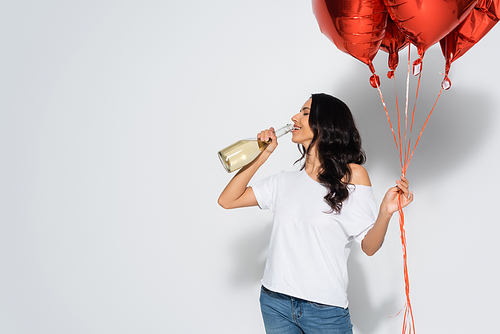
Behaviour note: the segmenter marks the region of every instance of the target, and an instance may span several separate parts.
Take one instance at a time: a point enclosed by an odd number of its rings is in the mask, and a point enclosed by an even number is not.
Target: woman
[[[278,144],[273,128],[260,132],[257,137],[263,141],[272,140],[265,150],[251,163],[237,173],[220,195],[219,204],[226,209],[258,205],[262,209],[269,209],[274,212],[273,230],[262,284],[260,302],[266,333],[352,333],[347,297],[347,261],[353,239],[360,242],[362,250],[369,256],[375,254],[382,245],[391,216],[398,210],[398,194],[401,193],[401,203],[403,207],[412,202],[414,193],[409,192],[408,182],[403,176],[386,194],[377,213],[368,172],[361,166],[365,161],[365,155],[361,147],[361,139],[349,108],[337,98],[324,94],[314,94],[292,118],[295,129],[292,133],[292,142],[297,143],[302,154],[303,165],[300,171],[282,172],[267,178],[249,187],[249,181],[261,165],[266,161],[276,148]]]

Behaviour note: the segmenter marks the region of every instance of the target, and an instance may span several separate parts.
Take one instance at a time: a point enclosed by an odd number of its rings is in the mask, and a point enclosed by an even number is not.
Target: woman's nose
[[[298,114],[294,114],[296,115],[292,116],[291,120],[296,123],[298,122],[297,115],[298,117]]]

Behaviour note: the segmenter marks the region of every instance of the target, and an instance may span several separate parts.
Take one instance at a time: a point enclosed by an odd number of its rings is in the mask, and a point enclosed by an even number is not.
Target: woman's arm
[[[256,172],[269,157],[277,146],[277,139],[274,132],[274,128],[269,128],[271,129],[260,132],[257,136],[258,140],[267,141],[271,139],[270,143],[266,148],[255,160],[248,165],[243,167],[231,180],[222,192],[218,200],[219,205],[225,209],[229,209],[243,207],[254,206],[258,205],[256,198],[251,187],[247,187],[249,182]]]
[[[389,222],[394,212],[398,211],[398,195],[401,190],[401,204],[403,208],[413,201],[413,192],[409,192],[409,184],[406,178],[402,176],[401,180],[396,180],[396,186],[389,189],[385,195],[380,207],[379,213],[376,221],[373,227],[369,231],[364,238],[361,245],[363,250],[368,256],[372,256],[379,250],[383,243],[387,230]]]

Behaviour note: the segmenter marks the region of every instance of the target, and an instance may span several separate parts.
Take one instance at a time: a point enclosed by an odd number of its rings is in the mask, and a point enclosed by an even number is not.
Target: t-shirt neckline
[[[304,168],[302,171],[306,176],[309,180],[319,185],[324,186],[321,182],[317,181],[310,176]],[[358,184],[353,184],[351,183],[347,185],[350,188],[363,187],[367,188],[371,188],[371,186],[364,185]]]

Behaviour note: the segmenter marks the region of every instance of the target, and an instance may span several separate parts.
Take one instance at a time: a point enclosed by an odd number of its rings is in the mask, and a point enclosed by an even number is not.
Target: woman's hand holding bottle
[[[262,131],[258,134],[257,135],[257,139],[268,144],[265,150],[269,153],[272,153],[276,148],[278,146],[277,137],[275,133],[275,129],[272,127],[270,128]]]
[[[257,136],[257,139],[253,138],[240,140],[219,151],[218,154],[220,160],[227,172],[232,172],[250,163],[263,152],[266,152],[267,157],[272,153],[277,146],[277,138],[287,133],[292,132],[294,128],[293,124],[288,124],[276,130],[272,127],[266,130],[261,131]]]

